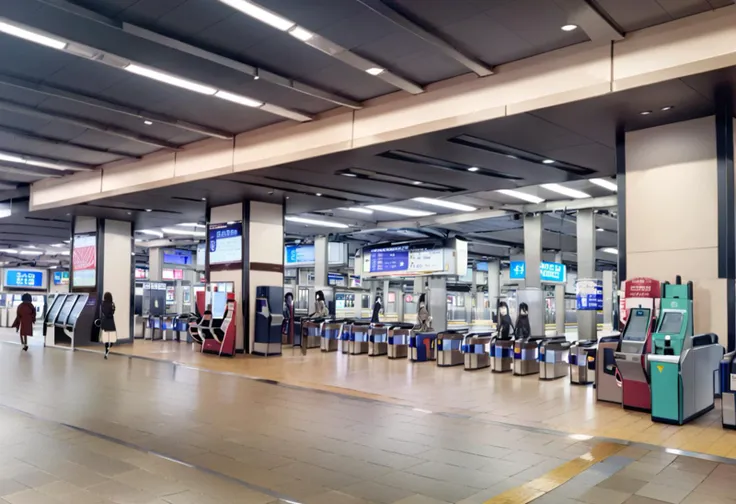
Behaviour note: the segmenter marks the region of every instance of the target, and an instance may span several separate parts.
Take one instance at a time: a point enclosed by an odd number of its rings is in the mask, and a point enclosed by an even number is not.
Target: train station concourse
[[[0,0],[0,504],[736,504],[736,132],[736,3],[732,0]]]

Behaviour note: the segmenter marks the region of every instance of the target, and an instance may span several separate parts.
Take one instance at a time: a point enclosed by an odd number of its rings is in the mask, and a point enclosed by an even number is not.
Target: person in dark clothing
[[[417,306],[417,323],[414,329],[418,332],[427,332],[431,330],[431,319],[426,303],[426,294],[422,293],[419,298]]]
[[[105,351],[104,358],[107,359],[110,349],[117,341],[116,328],[114,319],[115,307],[112,296],[110,292],[106,292],[103,297],[103,301],[100,310],[100,319],[101,339],[104,343],[105,347]]]
[[[527,338],[531,336],[531,331],[529,319],[528,314],[528,305],[522,302],[519,306],[519,313],[517,319],[515,334],[517,339]]]
[[[28,351],[27,339],[29,336],[33,336],[33,326],[36,320],[36,310],[32,302],[32,298],[30,294],[26,293],[21,296],[22,303],[18,306],[15,320],[12,325],[19,334],[21,343],[24,351]]]
[[[499,339],[507,340],[511,339],[511,333],[514,329],[512,321],[509,312],[508,305],[504,302],[500,302],[499,305],[498,322],[497,320],[498,328],[498,334]]]
[[[293,295],[291,292],[287,292],[284,298],[282,329],[281,327],[282,337],[282,344],[290,344],[293,334]]]
[[[382,308],[382,303],[381,296],[377,294],[373,309],[371,320],[371,323],[380,323],[379,314]]]

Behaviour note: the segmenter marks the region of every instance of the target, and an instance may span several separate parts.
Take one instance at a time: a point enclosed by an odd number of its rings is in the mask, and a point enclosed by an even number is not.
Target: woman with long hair
[[[427,332],[431,330],[431,324],[430,315],[428,309],[426,305],[426,293],[420,294],[417,306],[417,321],[416,332]]]
[[[33,326],[36,320],[36,310],[32,302],[32,296],[28,293],[26,293],[21,296],[22,303],[18,306],[15,320],[12,325],[20,335],[20,341],[24,351],[28,350],[27,338],[33,335]]]
[[[107,359],[111,348],[117,341],[116,328],[114,318],[115,306],[111,292],[104,292],[103,299],[100,309],[100,318],[101,340],[105,346],[105,351],[104,358]]]

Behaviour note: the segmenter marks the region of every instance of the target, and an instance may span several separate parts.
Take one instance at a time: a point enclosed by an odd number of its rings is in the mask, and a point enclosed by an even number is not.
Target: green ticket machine
[[[720,384],[718,377],[720,361],[724,354],[724,348],[719,344],[717,334],[693,334],[693,283],[682,284],[679,275],[675,284],[663,283],[661,293],[659,317],[652,338],[652,350],[649,356],[649,371],[651,382],[652,409],[651,414],[653,421],[681,425],[713,409],[715,395],[719,392]]]

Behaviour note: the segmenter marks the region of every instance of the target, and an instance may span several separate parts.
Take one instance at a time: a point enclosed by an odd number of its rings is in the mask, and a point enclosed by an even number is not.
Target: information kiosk
[[[625,408],[649,412],[651,408],[651,398],[646,357],[650,353],[651,343],[651,332],[653,324],[652,312],[651,308],[635,308],[629,312],[627,323],[616,353],[614,355],[617,369],[621,376],[622,388],[622,403]]]

